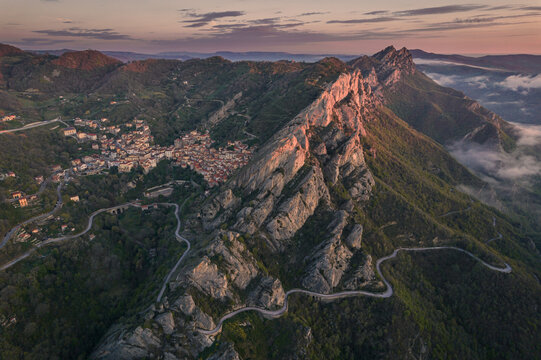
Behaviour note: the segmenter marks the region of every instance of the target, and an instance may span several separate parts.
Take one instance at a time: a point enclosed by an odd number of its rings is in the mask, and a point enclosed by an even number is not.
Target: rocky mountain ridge
[[[412,59],[407,49],[398,50],[389,47],[372,58],[363,57],[353,62],[353,69],[342,74],[320,94],[318,98],[272,136],[258,151],[250,163],[239,171],[216,195],[207,199],[198,212],[189,222],[194,229],[200,227],[206,235],[196,237],[201,245],[190,262],[182,268],[170,285],[171,289],[163,303],[149,311],[144,317],[153,324],[150,328],[137,327],[120,335],[111,333],[93,356],[98,359],[137,358],[158,354],[168,357],[195,357],[214,342],[214,338],[197,332],[198,328],[211,329],[222,314],[247,306],[275,309],[283,305],[285,290],[294,286],[328,295],[336,289],[383,288],[374,273],[372,258],[363,248],[363,225],[355,214],[369,201],[376,182],[365,157],[370,156],[374,162],[378,161],[372,148],[365,145],[365,138],[372,135],[368,130],[381,112],[385,112],[384,95],[403,80],[416,74]],[[262,250],[277,259],[277,268],[295,267],[295,276],[282,278],[287,273],[270,271],[261,263],[260,254]],[[317,226],[318,241],[311,243],[307,236],[310,226]],[[238,357],[234,349],[228,345],[227,352],[232,359]]]
[[[348,184],[347,191],[352,194],[352,200],[346,208],[350,211],[354,203],[366,201],[369,197],[374,180],[366,164],[360,138],[367,134],[362,122],[370,121],[370,113],[379,103],[359,70],[341,75],[319,98],[277,133],[261,148],[253,161],[246,167],[214,198],[209,200],[201,209],[200,218],[204,229],[212,234],[209,244],[201,250],[199,259],[181,270],[171,288],[184,294],[180,298],[167,298],[163,312],[173,311],[175,320],[180,308],[166,305],[172,303],[202,311],[194,301],[192,289],[218,301],[228,303],[231,310],[248,305],[254,305],[272,309],[283,304],[285,291],[280,279],[266,275],[245,243],[244,237],[257,237],[266,243],[271,252],[280,253],[285,250],[297,232],[319,208],[324,208],[331,214],[324,241],[306,256],[306,266],[300,284],[310,290],[328,293],[341,282],[353,254],[361,250],[362,226],[354,223],[348,211],[336,207],[329,189],[339,181]],[[143,336],[146,330],[137,327],[134,333],[105,343],[96,353],[96,358],[122,358],[123,354],[131,356],[142,349],[148,350],[159,337]],[[202,313],[190,322],[178,321],[173,325],[175,334],[198,334],[192,329],[213,327],[213,320]],[[200,334],[188,337],[180,346],[190,348],[193,357],[213,340]],[[374,276],[364,279],[357,273],[358,280],[349,279],[351,283],[374,282]],[[175,345],[166,341],[160,344],[163,349],[172,349]],[[231,223],[230,230],[219,229],[222,223]],[[163,318],[163,314],[150,316],[156,319]],[[249,287],[248,296],[242,296]]]

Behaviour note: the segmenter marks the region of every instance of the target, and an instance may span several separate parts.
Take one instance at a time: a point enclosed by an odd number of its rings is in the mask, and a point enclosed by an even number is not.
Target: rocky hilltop
[[[87,70],[93,70],[97,68],[113,65],[122,64],[119,60],[107,56],[98,51],[92,50],[87,50],[83,51],[67,52],[62,54],[59,58],[52,61],[55,65],[72,69]]]

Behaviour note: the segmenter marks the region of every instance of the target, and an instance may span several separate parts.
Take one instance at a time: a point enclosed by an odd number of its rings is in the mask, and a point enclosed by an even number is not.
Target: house
[[[97,143],[93,143],[92,145],[92,149],[95,150],[99,150],[99,145]]]
[[[61,231],[64,232],[68,227],[68,225],[64,224],[62,225],[61,226]]]
[[[13,171],[9,171],[7,174],[8,177],[16,177],[16,175]]]
[[[133,163],[131,162],[124,162],[119,164],[118,169],[119,172],[129,172],[131,171],[133,167]]]
[[[24,207],[28,206],[28,202],[26,198],[22,197],[24,198],[19,198],[19,204],[21,208]]]
[[[70,200],[74,202],[79,202],[79,200],[80,200],[78,195],[74,195],[76,196],[72,196],[71,195]]]
[[[95,141],[97,140],[97,134],[92,133],[88,133],[87,136],[88,139]]]
[[[71,136],[76,134],[77,132],[75,128],[73,127],[68,127],[63,130],[64,136]]]
[[[42,176],[38,176],[34,178],[37,183],[39,184],[43,183],[44,179],[44,177]]]
[[[7,115],[9,116],[5,116],[0,119],[0,122],[5,122],[15,120],[17,116],[15,115]]]
[[[15,192],[14,192],[11,194],[13,199],[18,199],[22,197],[23,196],[22,192],[18,191],[17,191]]]
[[[87,135],[85,134],[87,133],[81,132],[79,133],[77,133],[77,137],[80,141],[81,140],[85,139]]]

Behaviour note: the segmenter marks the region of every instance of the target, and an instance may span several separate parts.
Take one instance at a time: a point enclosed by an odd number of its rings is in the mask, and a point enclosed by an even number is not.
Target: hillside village
[[[49,180],[55,183],[61,182],[69,173],[81,176],[97,174],[104,170],[116,167],[120,173],[129,172],[138,167],[142,168],[145,174],[157,166],[160,161],[164,159],[172,160],[174,165],[189,168],[202,175],[210,187],[214,187],[227,180],[234,170],[247,164],[252,154],[252,150],[245,144],[239,141],[233,142],[228,142],[227,147],[217,149],[212,146],[214,142],[208,133],[201,133],[197,131],[192,131],[176,139],[173,145],[165,146],[155,145],[149,126],[142,120],[136,120],[120,125],[109,125],[106,118],[99,120],[85,120],[77,118],[72,125],[61,130],[64,136],[75,138],[81,145],[88,144],[88,155],[71,160],[71,165],[70,169],[63,169],[59,164],[51,167],[52,174],[45,180],[43,176],[38,176],[34,179],[41,187],[37,194],[27,194],[18,190],[11,191],[11,198],[7,201],[16,207],[28,207],[36,204],[39,199],[39,193],[43,191]],[[35,227],[26,232],[23,227],[16,234],[15,241],[31,241],[35,245],[40,241],[36,238],[32,238],[30,232],[35,235],[40,231]],[[0,172],[0,180],[17,176],[13,171]],[[69,200],[76,203],[80,200],[78,195],[72,195]],[[62,225],[61,232],[67,231],[67,225]]]
[[[163,159],[173,160],[176,165],[190,168],[203,176],[211,188],[227,180],[234,170],[245,165],[250,159],[252,152],[247,145],[239,141],[228,143],[226,148],[216,149],[212,147],[213,141],[208,133],[201,133],[197,131],[192,131],[175,140],[173,145],[165,147],[152,144],[154,139],[148,125],[142,120],[136,120],[120,125],[106,126],[107,118],[99,121],[75,119],[74,127],[68,127],[63,130],[65,136],[72,136],[82,142],[91,142],[92,150],[100,152],[72,160],[72,169],[75,173],[84,174],[95,174],[107,168],[117,167],[119,172],[129,172],[138,166],[142,167],[145,174],[156,167],[158,162]]]

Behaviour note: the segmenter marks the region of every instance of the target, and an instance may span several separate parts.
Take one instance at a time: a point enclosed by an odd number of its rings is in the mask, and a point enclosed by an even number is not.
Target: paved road
[[[504,273],[509,273],[513,270],[506,262],[504,268],[496,267],[485,262],[470,252],[460,248],[449,246],[441,246],[439,247],[425,247],[403,248],[398,248],[390,255],[378,259],[376,265],[376,269],[382,280],[386,286],[386,290],[380,293],[376,293],[367,291],[347,291],[330,294],[323,294],[301,289],[293,289],[286,292],[283,307],[277,310],[271,310],[255,307],[245,307],[234,311],[222,317],[215,328],[210,330],[200,329],[196,329],[201,333],[205,335],[214,335],[220,332],[224,322],[229,319],[243,312],[250,311],[256,311],[263,315],[270,317],[278,317],[284,314],[288,308],[288,299],[290,295],[297,293],[308,295],[323,299],[330,300],[338,299],[355,296],[366,296],[378,298],[390,298],[393,294],[393,288],[381,271],[381,264],[386,261],[395,258],[400,251],[411,251],[415,252],[441,250],[453,250],[463,252],[481,263],[485,266],[492,270]]]
[[[33,248],[29,250],[23,254],[9,262],[1,266],[0,265],[0,270],[4,270],[14,265],[22,260],[26,258],[38,249],[47,245],[58,242],[71,239],[76,238],[85,234],[91,229],[93,222],[95,216],[106,211],[113,210],[129,205],[132,206],[140,206],[136,204],[128,203],[126,204],[120,205],[108,208],[101,209],[94,212],[90,215],[89,220],[87,226],[84,230],[79,233],[56,238],[52,238],[39,243]]]
[[[175,206],[175,216],[177,220],[177,227],[175,231],[175,237],[179,242],[183,242],[187,245],[187,249],[183,253],[175,265],[165,278],[161,289],[158,295],[156,302],[160,302],[172,275],[177,269],[189,252],[191,248],[191,243],[186,239],[179,234],[181,224],[179,216],[179,205],[172,203],[161,203],[161,205],[171,206]],[[184,201],[183,205],[187,201]]]
[[[56,118],[56,119],[31,123],[19,128],[7,130],[2,130],[1,129],[0,134],[17,132],[19,131],[23,131],[34,128],[42,126],[51,124],[57,122],[62,122],[61,118]]]
[[[79,237],[89,232],[92,227],[93,223],[95,217],[103,212],[110,211],[129,206],[140,208],[141,204],[131,203],[127,203],[107,208],[100,209],[92,213],[89,218],[86,228],[82,231],[76,234],[55,238],[49,239],[38,244],[33,248],[9,262],[1,266],[0,265],[0,270],[4,270],[16,264],[29,256],[38,249],[53,243],[55,243]],[[178,241],[186,243],[187,247],[175,265],[165,278],[162,286],[156,301],[160,302],[166,289],[172,275],[178,268],[187,255],[191,248],[191,245],[189,241],[180,235],[179,230],[180,232],[181,222],[179,216],[179,208],[178,204],[172,203],[158,203],[159,205],[166,206],[171,206],[175,207],[175,215],[177,222],[177,226],[175,232],[175,236]]]
[[[61,193],[61,189],[64,184],[69,180],[69,178],[64,181],[59,183],[57,187],[57,195],[58,199],[56,204],[54,208],[49,212],[37,216],[27,220],[17,225],[9,231],[6,234],[0,244],[0,249],[4,247],[11,238],[21,227],[31,223],[37,221],[44,219],[53,214],[60,209],[63,205]],[[38,194],[43,191],[41,186]]]

